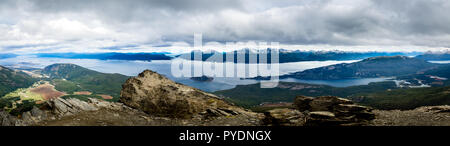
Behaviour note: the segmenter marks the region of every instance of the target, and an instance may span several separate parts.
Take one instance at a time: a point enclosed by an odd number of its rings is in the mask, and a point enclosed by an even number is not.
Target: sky
[[[193,45],[194,34],[202,34],[204,46],[214,49],[220,46],[205,44],[209,42],[216,42],[224,44],[228,42],[278,42],[281,48],[288,49],[313,50],[386,51],[410,51],[447,50],[450,46],[450,1],[446,0],[0,0],[0,52],[7,53],[38,53],[61,52],[179,52],[185,48]]]

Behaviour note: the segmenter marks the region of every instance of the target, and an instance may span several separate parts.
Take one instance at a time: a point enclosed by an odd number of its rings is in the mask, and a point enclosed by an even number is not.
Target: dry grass
[[[78,92],[74,92],[75,95],[92,95],[92,93],[87,91],[82,91]]]
[[[109,95],[97,95],[103,98],[104,99],[113,99],[113,97]]]

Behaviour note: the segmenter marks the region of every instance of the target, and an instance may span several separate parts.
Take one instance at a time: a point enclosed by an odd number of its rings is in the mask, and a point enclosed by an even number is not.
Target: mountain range
[[[114,53],[45,53],[33,54],[38,57],[47,58],[57,58],[78,59],[90,59],[109,60],[139,60],[143,61],[160,60],[168,60],[172,59],[172,57],[165,55],[168,53],[118,53],[112,52]]]
[[[450,60],[450,51],[442,53],[437,53],[429,52],[416,56],[415,58],[421,59],[429,61],[439,61],[446,60],[444,61]]]
[[[335,60],[339,61],[348,60],[357,60],[364,59],[372,57],[381,56],[396,56],[400,55],[405,56],[413,56],[421,54],[417,52],[406,53],[404,52],[354,52],[332,51],[302,51],[298,50],[292,51],[291,50],[279,49],[279,63],[284,63],[306,61],[320,61]],[[195,60],[200,61],[199,59],[194,57],[194,53],[201,54],[201,61],[222,62],[226,62],[243,63],[244,61],[238,61],[236,56],[245,56],[245,64],[246,63],[259,63],[259,56],[258,52],[264,52],[268,59],[270,60],[271,56],[271,51],[277,51],[274,49],[261,50],[245,49],[238,50],[229,52],[223,52],[213,51],[207,52],[197,51],[193,51],[189,53],[179,55],[176,57],[188,60]],[[226,56],[231,54],[235,56],[233,60],[227,60]],[[258,59],[255,61],[249,61],[249,56],[254,56]]]
[[[0,59],[13,58],[18,56],[19,55],[8,53],[4,54],[0,54]]]
[[[54,64],[43,68],[42,73],[48,76],[51,80],[57,90],[65,92],[71,94],[75,92],[86,91],[91,92],[94,94],[104,94],[109,95],[117,99],[120,95],[121,86],[129,77],[124,75],[118,74],[114,74],[102,73],[84,68],[80,66],[72,64]]]
[[[343,79],[366,78],[389,77],[413,74],[431,69],[440,66],[439,64],[435,64],[419,59],[403,56],[385,56],[381,57],[372,57],[358,62],[350,63],[345,63],[310,69],[304,71],[292,73],[288,75],[281,76],[280,78],[285,78],[290,77],[299,79],[314,80],[336,80]]]

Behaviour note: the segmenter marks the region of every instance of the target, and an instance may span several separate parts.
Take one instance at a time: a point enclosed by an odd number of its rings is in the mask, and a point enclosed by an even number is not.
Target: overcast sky
[[[289,49],[353,49],[383,51],[388,50],[413,50],[446,49],[450,47],[450,0],[444,0],[270,0],[0,0],[0,52],[22,53],[41,52],[92,52],[107,51],[130,52],[148,52],[159,51],[176,52],[178,45],[185,43],[192,44],[194,32],[203,34],[203,41],[232,42],[260,41],[269,42],[279,42],[282,47]]]

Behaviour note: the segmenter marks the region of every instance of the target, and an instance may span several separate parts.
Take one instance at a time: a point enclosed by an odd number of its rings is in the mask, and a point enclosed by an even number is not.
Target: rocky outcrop
[[[191,118],[187,119],[182,119],[156,116],[154,115],[148,114],[138,109],[132,108],[120,102],[109,102],[97,99],[89,99],[89,101],[82,101],[75,99],[60,99],[49,101],[47,109],[43,108],[42,110],[46,111],[49,115],[46,120],[27,123],[29,125],[47,125],[54,126],[52,125],[79,126],[255,126],[260,125],[260,119],[259,114],[248,112],[237,112],[236,110],[222,109],[210,109],[195,115]]]
[[[374,110],[376,117],[371,124],[373,126],[450,126],[450,105],[445,105],[443,106],[427,106],[421,107],[411,110]]]
[[[50,107],[55,115],[62,116],[71,115],[76,114],[82,111],[90,111],[99,110],[95,106],[86,102],[83,102],[77,99],[73,99],[73,98],[65,100],[61,98],[56,98],[58,99],[54,99],[47,102]]]
[[[120,103],[109,102],[97,99],[89,99],[89,101],[82,101],[78,99],[71,98],[69,99],[56,98],[48,101],[42,104],[39,108],[35,107],[30,111],[25,112],[20,115],[20,118],[13,116],[8,113],[4,111],[0,112],[0,126],[21,126],[38,125],[43,122],[47,121],[51,121],[58,120],[65,117],[71,116],[75,116],[81,113],[103,110],[114,110],[118,111],[129,110],[134,110]]]
[[[303,96],[299,96],[295,98],[293,104],[296,108],[297,109],[300,111],[306,111],[311,110],[311,108],[310,104],[312,100],[313,102],[314,98],[310,97]]]
[[[264,125],[273,126],[303,126],[305,123],[305,115],[299,111],[294,109],[282,108],[284,109],[275,109],[264,113],[265,117],[263,120],[264,124]]]
[[[323,96],[315,98],[302,96],[298,96],[294,101],[294,105],[297,109],[306,113],[307,115],[307,119],[305,125],[328,125],[332,126],[345,125],[365,125],[369,122],[375,118],[375,116],[372,112],[371,113],[372,109],[367,107],[354,104],[351,100],[345,99],[333,96]]]
[[[174,82],[165,77],[150,70],[146,70],[138,76],[127,80],[122,89],[120,101],[129,106],[143,111],[149,114],[162,117],[181,118],[191,118],[195,115],[201,114],[221,116],[236,115],[249,112],[240,108],[233,106],[214,95],[201,91],[197,89]]]
[[[69,126],[74,125],[80,126],[93,125],[101,126],[110,125],[134,126],[138,125],[145,126],[228,126],[256,126],[261,125],[261,119],[265,116],[230,104],[214,95],[199,90],[191,87],[176,83],[154,72],[147,70],[142,73],[137,77],[129,79],[123,86],[121,102],[109,102],[97,99],[89,99],[87,102],[72,98],[66,99],[58,98],[49,100],[40,107],[24,113],[18,117],[12,116],[5,112],[0,113],[0,117],[1,125],[14,125],[18,126],[35,125],[65,125]]]
[[[22,118],[16,121],[18,122],[14,123],[18,126],[22,126],[33,125],[45,120],[48,118],[48,114],[44,111],[36,107],[32,107],[34,108],[30,111],[29,112],[25,112],[22,114]]]
[[[263,121],[266,125],[297,126],[345,126],[362,125],[366,125],[375,118],[375,116],[370,108],[354,104],[352,101],[345,99],[332,96],[323,96],[315,98],[303,96],[299,96],[294,99],[293,105],[295,109],[277,109],[271,110],[265,113],[265,117]]]
[[[17,118],[12,116],[8,113],[4,111],[0,111],[0,126],[14,126],[17,120]]]

